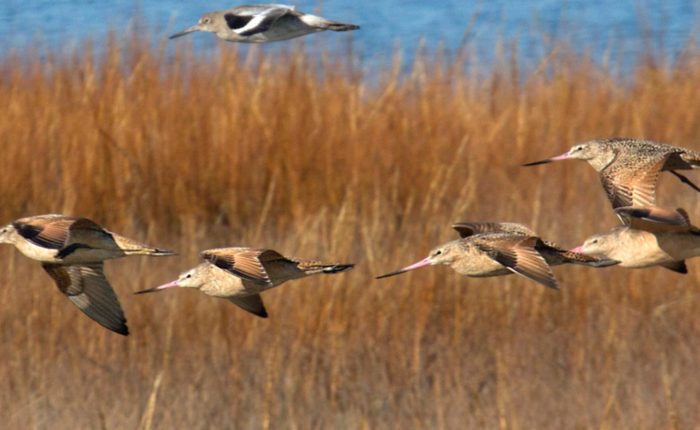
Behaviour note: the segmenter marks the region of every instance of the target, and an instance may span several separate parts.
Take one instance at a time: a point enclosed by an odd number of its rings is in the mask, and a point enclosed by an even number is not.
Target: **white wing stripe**
[[[244,33],[259,26],[266,17],[265,14],[261,14],[256,16],[252,19],[244,26],[240,28],[233,30],[235,33],[239,34]]]

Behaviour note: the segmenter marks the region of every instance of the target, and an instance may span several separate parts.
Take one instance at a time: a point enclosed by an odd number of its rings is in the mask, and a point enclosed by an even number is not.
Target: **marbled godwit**
[[[488,277],[515,273],[551,288],[558,288],[558,284],[549,266],[569,263],[600,267],[616,263],[561,249],[552,243],[543,241],[531,230],[524,226],[514,223],[479,223],[463,222],[452,226],[460,235],[461,239],[451,241],[432,250],[427,258],[404,268],[378,277],[378,279],[392,276],[429,265],[446,264],[460,274],[472,277]]]
[[[176,287],[195,288],[210,296],[227,299],[248,312],[264,318],[268,315],[260,296],[261,292],[277,286],[287,281],[317,274],[333,274],[353,268],[353,264],[326,264],[316,261],[289,259],[273,250],[236,247],[205,250],[200,254],[205,261],[192,269],[180,275],[178,279],[169,283],[153,288],[137,292],[136,294],[148,293]]]
[[[290,39],[325,30],[340,31],[346,31],[359,29],[358,25],[338,23],[318,16],[297,12],[293,6],[274,4],[260,4],[258,5],[244,5],[224,11],[218,11],[204,14],[199,20],[197,24],[171,36],[171,39],[199,31],[215,33],[217,37],[227,41],[236,42],[257,43],[277,41]]]
[[[89,219],[68,217],[63,215],[52,214],[22,218],[0,228],[0,243],[13,244],[21,253],[30,258],[41,262],[44,269],[55,281],[59,288],[81,311],[106,328],[123,335],[128,335],[126,320],[117,297],[108,282],[103,272],[103,260],[132,255],[143,255],[162,256],[175,255],[170,251],[154,248],[108,231]]]
[[[650,141],[625,138],[610,138],[589,141],[573,146],[567,153],[547,159],[526,164],[524,166],[532,166],[560,160],[573,159],[586,160],[598,173],[603,186],[614,209],[627,206],[641,206],[648,207],[655,206],[655,191],[660,171],[669,171],[698,192],[700,189],[687,178],[675,171],[700,168],[700,153],[683,148]]]
[[[685,259],[700,255],[700,230],[690,224],[687,214],[683,209],[674,210],[652,207],[626,207],[615,210],[622,216],[626,217],[629,221],[629,225],[616,227],[608,232],[592,236],[585,240],[584,244],[572,250],[574,252],[585,252],[586,254],[619,261],[621,267],[636,268],[644,268],[658,265],[683,274],[687,273]]]

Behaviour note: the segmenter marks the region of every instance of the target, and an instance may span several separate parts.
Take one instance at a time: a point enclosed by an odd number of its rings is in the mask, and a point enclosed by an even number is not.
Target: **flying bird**
[[[396,275],[425,266],[443,264],[448,265],[459,274],[472,277],[485,277],[505,275],[515,273],[550,288],[559,289],[558,285],[550,266],[564,264],[579,264],[597,267],[607,266],[615,263],[562,249],[553,243],[542,240],[529,228],[516,223],[480,222],[463,222],[452,225],[459,234],[460,239],[449,242],[433,249],[425,259],[396,271],[378,277],[378,279]]]
[[[682,274],[687,273],[686,259],[700,255],[700,229],[692,225],[685,210],[653,207],[625,207],[615,210],[621,215],[630,220],[628,225],[616,227],[607,232],[590,236],[581,246],[574,248],[571,252],[581,252],[597,257],[619,261],[620,267],[641,268],[660,266]]]
[[[84,313],[99,324],[119,334],[128,335],[128,329],[124,315],[118,299],[106,278],[103,271],[103,260],[133,255],[168,256],[175,254],[170,251],[149,246],[109,231],[87,218],[77,218],[56,214],[49,214],[22,218],[0,228],[0,243],[12,244],[24,255],[34,260],[41,262],[44,269],[55,281],[60,291]]]
[[[651,141],[626,138],[609,138],[589,141],[575,145],[567,153],[547,159],[525,164],[524,166],[533,166],[561,160],[578,159],[587,161],[598,173],[604,189],[614,209],[631,206],[640,207],[655,207],[655,191],[659,175],[663,171],[668,171],[699,192],[699,187],[676,171],[700,168],[700,153],[692,150]]]
[[[196,24],[178,33],[171,35],[170,40],[197,31],[214,33],[219,38],[230,42],[260,43],[286,40],[325,30],[340,31],[347,31],[360,29],[358,25],[340,23],[317,16],[296,11],[294,6],[278,4],[259,4],[255,5],[243,5],[224,11],[217,11],[204,14]]]
[[[353,267],[353,264],[327,264],[316,261],[292,259],[283,256],[274,250],[237,247],[205,250],[200,254],[204,261],[190,270],[181,274],[177,280],[157,287],[137,292],[139,294],[154,292],[176,287],[197,289],[207,295],[226,299],[243,309],[265,319],[268,315],[259,293],[278,286],[287,281],[317,274],[333,274],[345,271]]]

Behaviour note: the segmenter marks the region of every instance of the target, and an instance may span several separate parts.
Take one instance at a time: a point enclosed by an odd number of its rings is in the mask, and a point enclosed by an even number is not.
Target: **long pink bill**
[[[376,279],[380,279],[389,277],[393,276],[422,267],[426,266],[431,264],[429,258],[425,258],[425,259],[406,267],[393,272],[389,273],[376,277]]]
[[[577,246],[577,247],[570,249],[569,252],[577,253],[579,254],[583,254],[583,246]]]
[[[156,287],[139,291],[134,293],[135,294],[141,294],[155,292],[166,289],[171,288],[178,287],[179,285],[177,280]]]
[[[546,159],[528,163],[522,165],[526,167],[533,166],[544,164],[545,164],[556,161],[565,160],[569,158],[569,156],[568,152],[561,155]]]

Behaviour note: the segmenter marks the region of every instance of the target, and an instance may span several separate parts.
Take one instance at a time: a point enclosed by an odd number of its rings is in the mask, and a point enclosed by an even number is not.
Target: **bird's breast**
[[[476,277],[496,276],[510,273],[505,267],[482,252],[472,251],[468,251],[458,260],[454,262],[451,266],[453,270],[462,275]]]
[[[53,248],[47,248],[39,246],[25,239],[20,239],[15,244],[16,248],[25,256],[34,260],[42,262],[55,263],[62,261],[56,257],[58,250]]]

